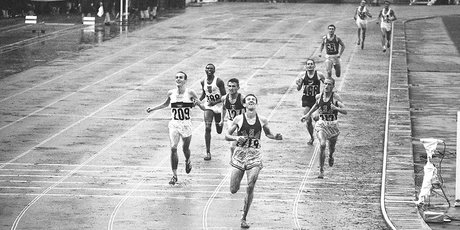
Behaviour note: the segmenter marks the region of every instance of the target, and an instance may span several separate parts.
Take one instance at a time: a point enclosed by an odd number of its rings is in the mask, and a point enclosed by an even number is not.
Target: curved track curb
[[[412,130],[411,126],[408,75],[405,25],[406,21],[394,22],[393,42],[391,52],[391,68],[389,72],[391,79],[389,90],[390,95],[389,100],[388,127],[388,133],[386,157],[386,179],[381,183],[385,183],[382,199],[382,212],[388,216],[387,223],[392,229],[421,229],[419,230],[431,229],[425,222],[420,215],[414,202],[416,189],[415,182],[412,142]]]

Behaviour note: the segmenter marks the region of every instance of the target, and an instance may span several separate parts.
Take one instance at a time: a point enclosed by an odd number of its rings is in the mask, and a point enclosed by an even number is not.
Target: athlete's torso
[[[324,42],[326,50],[326,53],[329,55],[335,55],[339,53],[339,38],[334,34],[332,38],[328,38],[328,35],[324,36]]]
[[[359,6],[357,10],[357,17],[358,17],[363,20],[365,20],[367,17],[367,10],[366,6]]]
[[[203,86],[204,87],[203,90],[205,91],[206,101],[207,102],[213,102],[219,100],[222,96],[219,88],[217,85],[217,77],[214,76],[213,81],[210,83],[208,83],[207,78],[204,79]]]
[[[191,110],[194,104],[190,97],[190,94],[188,89],[185,90],[183,94],[179,94],[178,90],[176,89],[172,90],[172,94],[170,96],[170,100],[171,116],[172,120],[190,120],[191,118]]]
[[[237,142],[237,146],[239,147],[256,148],[260,148],[260,139],[262,130],[262,126],[260,121],[258,115],[256,115],[256,120],[254,124],[250,125],[247,120],[246,115],[247,114],[243,114],[243,120],[241,126],[242,127],[238,127],[237,135],[239,136],[243,136],[248,137],[242,142]]]
[[[393,15],[393,12],[391,8],[387,8],[389,9],[387,10],[386,11],[384,7],[381,12],[381,23],[390,23],[390,17],[394,16]]]
[[[238,93],[237,97],[234,103],[233,104],[230,100],[230,95],[227,95],[225,102],[225,108],[227,111],[227,116],[229,120],[233,120],[236,116],[242,114],[244,111],[245,113],[245,108],[242,103],[241,100],[241,95],[242,94]]]
[[[319,78],[316,70],[315,69],[313,77],[310,78],[308,75],[308,70],[305,74],[305,76],[303,80],[304,88],[303,94],[309,97],[315,98],[315,97],[320,91],[320,86],[321,82]]]
[[[319,108],[318,110],[319,112],[320,119],[324,120],[325,121],[333,121],[337,120],[337,117],[338,113],[336,110],[332,110],[331,105],[331,104],[335,103],[334,100],[334,93],[332,93],[328,101],[324,101],[323,96],[325,95],[323,94],[322,93],[318,104]]]

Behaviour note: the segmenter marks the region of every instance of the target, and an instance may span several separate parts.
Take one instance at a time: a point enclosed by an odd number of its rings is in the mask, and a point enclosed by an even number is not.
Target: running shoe
[[[358,40],[357,45],[360,45],[360,40]]]
[[[175,185],[177,182],[178,181],[177,176],[173,176],[170,181],[169,184],[171,185]]]
[[[205,162],[206,161],[210,161],[211,159],[211,153],[208,152],[206,157],[204,157]]]
[[[246,220],[241,220],[241,228],[242,228],[246,229],[250,227],[247,223]]]
[[[386,46],[383,46],[383,52],[386,52]]]
[[[187,174],[189,174],[192,169],[191,159],[190,161],[189,159],[187,163],[186,161],[185,169]]]
[[[307,143],[307,145],[313,145],[314,141],[314,140],[312,137]]]
[[[323,179],[324,178],[324,174],[321,170],[318,176],[319,179]]]

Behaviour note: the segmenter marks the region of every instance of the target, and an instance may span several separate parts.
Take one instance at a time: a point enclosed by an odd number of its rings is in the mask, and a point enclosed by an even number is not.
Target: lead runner
[[[246,171],[248,187],[247,187],[243,211],[241,219],[241,228],[249,228],[246,219],[249,209],[253,199],[255,184],[258,178],[259,173],[263,166],[260,149],[260,141],[262,129],[268,138],[278,140],[283,140],[282,135],[280,134],[273,135],[270,130],[267,119],[258,115],[256,111],[256,107],[258,103],[256,96],[252,94],[248,94],[244,99],[244,104],[246,108],[246,112],[234,118],[232,126],[228,129],[225,137],[227,141],[237,141],[236,147],[230,163],[233,168],[230,181],[230,190],[232,194],[236,193],[239,190],[241,181],[244,174]],[[237,136],[233,135],[235,130],[237,130]]]
[[[301,117],[302,122],[306,121],[311,115],[311,114],[317,110],[319,111],[319,119],[315,125],[315,129],[320,146],[320,157],[319,161],[320,165],[320,172],[317,178],[324,179],[325,150],[327,141],[329,141],[329,166],[332,167],[334,163],[333,153],[335,152],[335,148],[339,134],[338,123],[337,119],[338,113],[347,114],[347,112],[340,96],[337,92],[333,92],[335,84],[335,80],[331,78],[325,78],[323,93],[316,95],[316,102],[307,114]]]

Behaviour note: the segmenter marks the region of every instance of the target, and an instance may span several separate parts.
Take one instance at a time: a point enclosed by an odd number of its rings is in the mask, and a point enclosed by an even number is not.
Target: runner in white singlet
[[[176,74],[175,79],[177,88],[168,91],[167,98],[163,103],[151,108],[147,108],[147,113],[148,113],[170,106],[171,112],[171,119],[168,125],[171,150],[171,166],[173,174],[169,184],[174,185],[178,181],[177,172],[178,163],[177,146],[181,138],[183,142],[183,151],[185,158],[186,173],[189,174],[192,168],[190,157],[191,153],[189,148],[192,136],[191,110],[196,104],[203,110],[205,109],[198,99],[197,93],[193,90],[185,87],[187,79],[187,75],[181,71]]]

